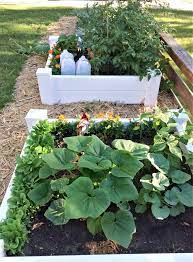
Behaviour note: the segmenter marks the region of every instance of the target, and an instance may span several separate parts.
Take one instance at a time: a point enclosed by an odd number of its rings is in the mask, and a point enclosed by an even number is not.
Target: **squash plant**
[[[30,134],[24,156],[18,158],[16,172],[6,220],[0,223],[0,238],[4,238],[6,250],[13,254],[20,253],[28,237],[28,229],[34,216],[40,208],[46,208],[45,216],[56,225],[62,225],[73,219],[80,219],[86,221],[87,227],[92,234],[103,233],[109,239],[124,247],[128,247],[136,230],[133,213],[140,219],[140,215],[135,213],[151,212],[156,219],[165,219],[169,216],[176,216],[185,211],[185,207],[193,207],[193,191],[191,171],[188,165],[192,166],[193,152],[183,152],[183,145],[192,144],[192,124],[188,125],[183,136],[179,136],[175,131],[176,124],[170,114],[156,110],[155,114],[145,113],[141,115],[139,121],[132,121],[126,126],[118,120],[108,119],[94,124],[92,120],[85,136],[75,136],[77,122],[71,123],[64,121],[49,122],[45,121],[40,122]]]
[[[51,153],[42,155],[42,158],[45,163],[39,171],[39,176],[41,180],[28,194],[29,198],[37,205],[44,205],[52,199],[53,200],[44,215],[56,225],[65,224],[71,219],[86,219],[88,230],[93,234],[103,231],[106,237],[125,247],[128,247],[136,230],[133,215],[125,206],[125,203],[138,199],[138,192],[133,182],[133,178],[143,166],[141,161],[147,154],[149,146],[132,143],[133,147],[133,152],[129,152],[125,150],[116,150],[104,144],[98,137],[94,136],[78,136],[65,138],[66,148],[60,148],[54,149]]]

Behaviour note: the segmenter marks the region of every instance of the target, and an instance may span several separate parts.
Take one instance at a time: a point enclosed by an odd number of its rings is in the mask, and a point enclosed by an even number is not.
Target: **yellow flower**
[[[105,114],[101,112],[100,112],[94,116],[97,118],[105,118]]]
[[[113,120],[115,121],[119,121],[120,120],[120,116],[119,115],[115,115]]]
[[[65,116],[61,114],[61,115],[58,116],[58,120],[62,121],[66,120],[66,117]]]
[[[113,112],[108,112],[107,114],[107,118],[111,120],[115,119],[114,118]]]
[[[60,64],[55,64],[55,68],[59,69],[61,67]]]

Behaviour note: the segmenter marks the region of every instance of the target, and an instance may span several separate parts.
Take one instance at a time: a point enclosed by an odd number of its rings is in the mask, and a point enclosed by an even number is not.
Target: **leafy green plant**
[[[124,3],[120,1],[115,8],[111,2],[104,5],[96,5],[91,8],[87,8],[85,12],[79,13],[79,26],[83,32],[83,43],[85,48],[90,48],[95,56],[90,60],[94,74],[120,74],[139,75],[141,78],[147,75],[150,69],[155,69],[156,74],[159,74],[159,70],[165,63],[164,59],[158,54],[165,49],[159,38],[159,33],[161,29],[158,24],[147,10],[141,7],[139,1],[132,0]]]
[[[101,228],[107,238],[115,241],[119,244],[128,247],[135,229],[134,219],[130,211],[120,208],[122,202],[126,202],[136,200],[138,196],[137,190],[132,180],[138,172],[144,166],[140,161],[141,157],[136,157],[134,152],[130,153],[124,150],[117,150],[105,145],[97,136],[76,136],[64,138],[67,148],[54,149],[51,153],[43,155],[42,158],[45,164],[40,170],[39,175],[41,178],[45,177],[46,181],[38,184],[29,192],[28,196],[36,205],[40,206],[50,202],[51,196],[53,193],[54,199],[44,215],[56,225],[66,223],[71,219],[88,219],[87,224],[91,233],[97,233]],[[116,213],[106,211],[112,209],[113,204],[117,206]],[[61,176],[54,179],[56,171],[62,171]],[[124,221],[124,230],[123,228],[119,221]],[[112,233],[108,230],[110,226]],[[137,148],[141,144],[136,144]],[[55,199],[57,191],[57,200]],[[133,149],[135,146],[133,142]]]
[[[116,120],[107,120],[94,124],[92,120],[86,136],[76,136],[76,123],[69,123],[65,121],[57,121],[53,123],[46,121],[41,121],[30,134],[24,156],[17,160],[16,176],[13,185],[12,196],[9,201],[9,208],[6,220],[0,224],[0,238],[4,238],[6,250],[14,254],[21,252],[28,236],[28,228],[32,217],[41,207],[47,208],[44,216],[56,225],[66,224],[70,219],[80,219],[85,221],[88,229],[91,234],[103,233],[109,239],[124,247],[128,247],[136,230],[133,216],[131,211],[135,206],[135,212],[140,214],[150,209],[155,219],[164,219],[170,216],[176,216],[184,212],[186,207],[193,207],[192,197],[193,191],[191,172],[188,164],[192,156],[191,152],[184,152],[181,148],[192,141],[192,125],[187,126],[184,136],[179,136],[175,130],[176,124],[170,114],[158,111],[154,114],[146,113],[141,115],[139,122],[131,121],[127,126]],[[138,142],[144,141],[145,135],[148,139],[146,144]],[[138,143],[128,139],[133,137]]]

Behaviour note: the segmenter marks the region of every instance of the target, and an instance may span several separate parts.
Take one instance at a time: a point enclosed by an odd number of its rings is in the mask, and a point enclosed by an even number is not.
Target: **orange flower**
[[[60,54],[59,54],[55,56],[55,59],[60,59]]]
[[[100,112],[94,116],[97,118],[105,118],[105,114],[101,112]]]
[[[66,120],[66,117],[62,114],[58,116],[58,120],[62,121]]]
[[[55,68],[59,69],[61,67],[60,64],[55,64]]]
[[[108,119],[113,120],[114,116],[113,112],[108,112],[107,115]]]
[[[53,54],[53,49],[50,49],[48,52],[49,54]]]

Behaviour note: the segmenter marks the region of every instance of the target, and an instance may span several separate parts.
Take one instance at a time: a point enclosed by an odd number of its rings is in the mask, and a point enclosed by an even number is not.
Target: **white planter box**
[[[154,262],[152,261],[161,262],[193,262],[193,254],[187,253],[181,253],[175,254],[171,253],[165,254],[136,254],[100,255],[75,255],[68,256],[70,255],[56,256],[44,256],[22,257],[6,257],[6,253],[4,249],[4,241],[0,238],[0,262],[18,262],[50,262],[54,262],[56,261],[61,262],[65,261],[66,262],[88,262],[92,259],[93,262],[118,262],[116,261],[125,262]],[[28,129],[30,132],[33,125],[34,126],[39,120],[48,119],[46,110],[36,109],[31,109],[28,113],[26,117],[26,121]],[[2,203],[0,207],[0,222],[6,219],[6,215],[8,208],[8,201],[11,196],[12,185],[13,183],[13,179],[15,176],[15,172],[14,170],[10,183],[8,187]],[[175,118],[176,122],[183,124],[184,129],[186,121],[187,123],[188,118],[186,114],[182,113],[178,118]],[[130,122],[128,119],[120,119],[125,124]],[[21,156],[24,154],[25,144],[22,150]],[[70,119],[67,121],[72,122],[76,121],[76,119]],[[102,121],[104,119],[95,119],[96,122]],[[57,119],[49,119],[49,121],[54,121]],[[133,119],[134,121],[138,121],[138,119]],[[182,129],[179,130],[182,132]]]
[[[42,104],[54,105],[52,104],[60,104],[85,101],[86,102],[99,101],[103,101],[116,102],[128,104],[143,104],[151,107],[156,105],[159,89],[161,79],[161,75],[153,77],[148,81],[147,77],[143,78],[140,82],[139,76],[131,76],[127,75],[123,76],[115,75],[111,76],[101,75],[81,76],[77,75],[71,75],[67,76],[61,75],[52,75],[52,71],[49,67],[51,55],[48,58],[45,68],[39,68],[36,73],[38,81],[40,95]],[[57,37],[50,36],[49,41],[51,49],[56,41],[57,41]]]

